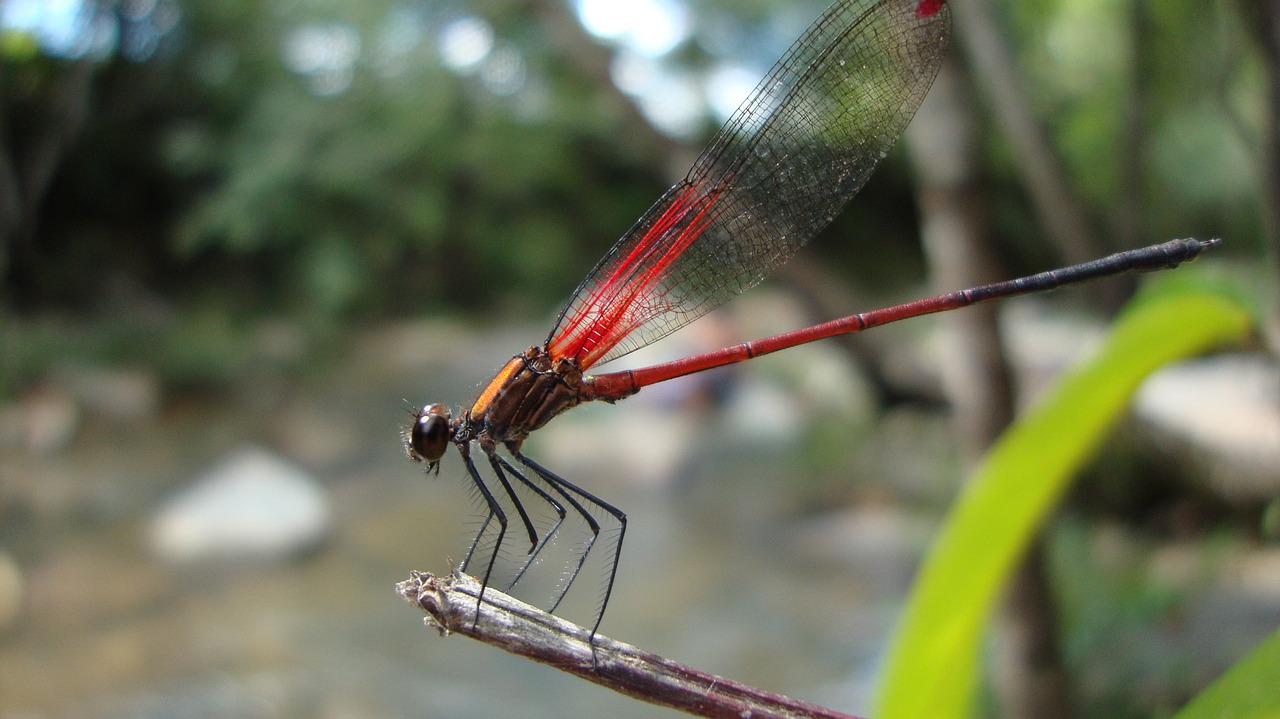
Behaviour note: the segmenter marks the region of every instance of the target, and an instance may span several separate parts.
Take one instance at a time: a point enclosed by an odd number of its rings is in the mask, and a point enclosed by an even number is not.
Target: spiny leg
[[[484,519],[481,523],[478,531],[471,542],[466,555],[459,567],[460,571],[465,573],[479,545],[481,540],[495,516],[492,510],[489,510]]]
[[[547,611],[553,613],[564,598],[584,565],[600,533],[600,525],[593,515],[564,487],[556,481],[561,478],[553,474],[551,479],[540,473],[540,477],[569,503],[584,520],[591,532],[582,549],[578,554],[578,560],[563,582],[559,591]],[[539,467],[535,472],[543,468]]]
[[[593,532],[592,545],[599,533],[599,523],[570,494],[574,494],[601,509],[615,518],[620,525],[613,555],[610,561],[607,583],[591,633],[592,641],[598,629],[613,589],[621,553],[627,522],[626,515],[622,511],[566,480],[535,462],[523,454],[519,450],[508,445],[513,455],[519,462],[533,471],[550,486],[563,496],[585,519]],[[591,547],[589,543],[565,587],[561,600],[585,562],[587,554]]]
[[[497,557],[501,549],[508,526],[508,522],[505,513],[479,473],[470,455],[468,443],[459,443],[458,448],[470,476],[486,502],[490,513],[481,528],[481,532],[473,543],[471,550],[468,554],[467,561],[469,562],[482,534],[487,528],[491,519],[496,518],[499,525],[498,535],[492,552],[489,558],[481,584],[481,588],[477,598],[477,611],[475,622],[479,619],[479,607],[483,600],[484,593],[487,588]]]
[[[525,561],[513,579],[506,587],[505,592],[512,590],[555,535],[565,520],[567,515],[565,508],[553,497],[530,480],[522,473],[503,458],[495,453],[491,453],[487,455],[495,472],[500,478],[504,478],[504,468],[539,497],[554,509],[558,516],[554,524],[547,530],[539,543],[529,552]]]
[[[495,454],[495,446],[481,442],[481,450],[488,456],[500,482],[518,513],[528,533],[530,541],[529,553],[533,553],[538,545],[538,536],[535,528],[523,504],[505,475],[494,460]]]

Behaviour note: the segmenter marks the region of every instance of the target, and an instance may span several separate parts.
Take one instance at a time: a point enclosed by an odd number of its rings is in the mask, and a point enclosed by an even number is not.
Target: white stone
[[[186,562],[210,559],[278,560],[292,557],[314,548],[329,532],[331,515],[328,497],[323,488],[303,469],[263,449],[249,448],[233,453],[160,509],[153,523],[152,546],[160,556],[173,561]]]
[[[1170,439],[1164,444],[1172,448],[1183,447],[1205,473],[1211,486],[1225,498],[1244,501],[1274,498],[1280,491],[1280,370],[1274,361],[1261,355],[1222,355],[1173,365],[1158,372],[1145,382],[1135,401],[1136,414]]]

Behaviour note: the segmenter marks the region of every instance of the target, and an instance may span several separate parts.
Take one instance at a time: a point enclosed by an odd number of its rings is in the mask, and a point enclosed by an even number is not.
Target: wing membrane
[[[575,357],[584,368],[617,358],[669,334],[761,281],[830,223],[864,183],[906,127],[936,75],[950,35],[949,10],[940,0],[843,0],[832,5],[784,55],[708,145],[685,178],[667,193],[621,238],[580,285],[562,311],[546,343],[553,357]]]

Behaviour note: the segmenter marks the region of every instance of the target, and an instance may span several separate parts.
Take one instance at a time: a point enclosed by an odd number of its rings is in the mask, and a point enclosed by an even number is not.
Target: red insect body
[[[594,375],[583,372],[662,338],[759,282],[825,227],[859,189],[907,125],[943,61],[951,26],[947,0],[837,0],[797,41],[714,138],[683,181],[670,190],[619,240],[574,292],[543,346],[532,346],[506,363],[462,417],[452,418],[443,404],[428,405],[416,414],[405,439],[409,455],[435,469],[449,441],[455,445],[488,513],[462,565],[464,571],[475,555],[485,562],[481,587],[488,586],[514,520],[524,527],[531,544],[504,588],[510,589],[537,563],[571,511],[586,530],[549,608],[553,612],[577,577],[598,537],[612,536],[605,588],[595,619],[598,628],[613,587],[627,520],[620,510],[530,459],[521,449],[526,438],[556,416],[586,401],[618,401],[651,384],[829,337],[859,331],[898,320],[1129,271],[1166,269],[1191,259],[1217,242],[1182,240],[1117,254],[1100,260],[881,309],[659,365]],[[553,521],[543,533],[521,500],[522,493]],[[471,457],[472,446],[478,446],[491,473],[488,480]],[[602,534],[602,519],[613,523],[614,534]]]
[[[941,10],[947,0],[920,0],[916,9],[916,17],[921,18],[932,16]]]

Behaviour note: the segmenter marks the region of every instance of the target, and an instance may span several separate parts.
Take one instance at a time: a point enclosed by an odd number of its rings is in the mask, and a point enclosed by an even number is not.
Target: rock
[[[866,576],[872,585],[891,591],[902,591],[907,588],[937,526],[936,519],[926,514],[872,502],[816,517],[801,524],[789,539],[797,554],[806,558],[839,563],[861,576]]]
[[[1163,369],[1145,382],[1135,401],[1135,413],[1148,425],[1162,449],[1177,456],[1223,498],[1237,502],[1266,501],[1280,495],[1280,408],[1275,400],[1280,394],[1280,367],[1262,355],[1223,355],[1179,364]]]
[[[63,383],[70,387],[86,410],[111,421],[138,422],[150,420],[158,414],[161,405],[162,391],[159,379],[153,372],[141,369],[127,369],[92,367],[82,367],[67,371]]]
[[[328,495],[314,478],[297,466],[264,449],[248,448],[233,453],[160,509],[153,523],[151,540],[155,551],[161,556],[174,562],[191,562],[210,559],[263,561],[284,560],[298,556],[316,547],[330,531],[332,515]]]
[[[81,422],[81,408],[71,395],[53,386],[43,385],[34,388],[24,394],[17,402],[0,407],[0,447],[18,447],[39,455],[53,454],[66,448],[74,438]]]

